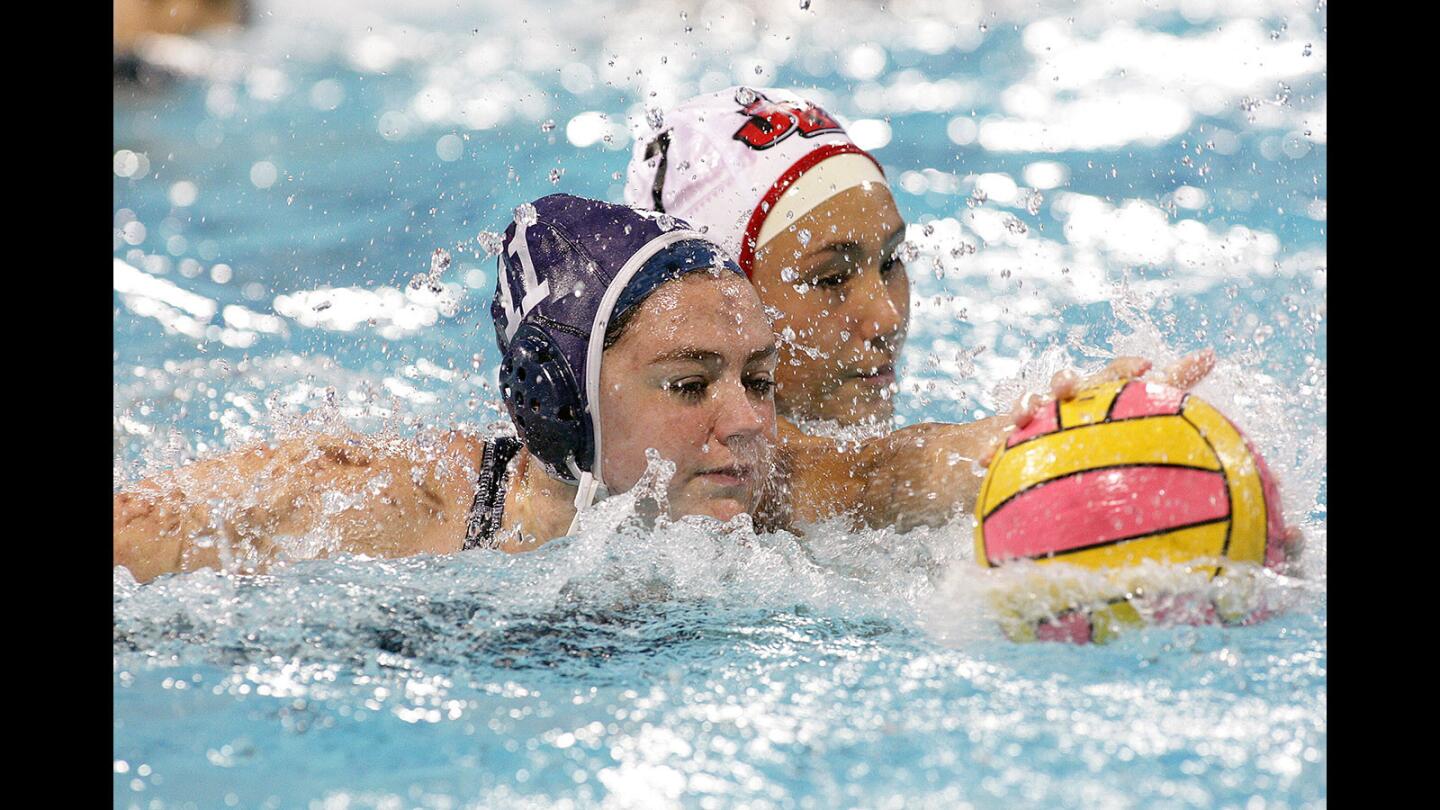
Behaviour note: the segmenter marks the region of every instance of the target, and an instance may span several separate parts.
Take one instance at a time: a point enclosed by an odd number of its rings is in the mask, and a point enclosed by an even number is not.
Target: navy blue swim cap
[[[577,507],[587,507],[600,480],[599,464],[601,440],[598,412],[600,361],[608,323],[635,307],[663,283],[695,271],[723,268],[745,278],[737,264],[702,234],[672,217],[564,194],[554,194],[533,201],[533,218],[526,209],[507,227],[498,263],[497,290],[490,309],[501,354],[500,384],[505,405],[525,445],[551,477],[581,486]]]

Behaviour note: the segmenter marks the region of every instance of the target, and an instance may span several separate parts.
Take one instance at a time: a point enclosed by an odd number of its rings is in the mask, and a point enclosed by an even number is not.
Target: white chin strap
[[[577,486],[577,493],[574,503],[576,513],[566,534],[572,536],[577,533],[581,515],[593,504],[608,497],[608,491],[590,472],[581,472]]]

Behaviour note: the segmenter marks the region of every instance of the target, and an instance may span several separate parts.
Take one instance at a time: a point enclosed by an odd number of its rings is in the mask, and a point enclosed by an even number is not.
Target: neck
[[[566,534],[576,513],[573,503],[577,493],[576,486],[555,480],[548,475],[540,464],[534,462],[528,449],[522,449],[518,458],[515,479],[506,495],[502,528],[508,532],[514,529],[514,535],[503,542],[500,547],[507,552],[528,551]]]

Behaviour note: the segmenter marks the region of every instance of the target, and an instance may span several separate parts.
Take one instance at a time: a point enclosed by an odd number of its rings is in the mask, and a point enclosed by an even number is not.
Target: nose
[[[720,385],[714,403],[712,434],[723,444],[729,446],[732,441],[752,439],[765,433],[774,420],[774,399],[754,397],[739,380]]]
[[[890,284],[878,267],[868,267],[858,280],[860,287],[854,291],[850,300],[855,304],[851,317],[858,335],[867,342],[873,342],[883,339],[892,339],[906,330],[908,317],[908,300],[897,301],[893,295],[908,296],[908,284]],[[903,267],[897,267],[891,272],[904,273]]]

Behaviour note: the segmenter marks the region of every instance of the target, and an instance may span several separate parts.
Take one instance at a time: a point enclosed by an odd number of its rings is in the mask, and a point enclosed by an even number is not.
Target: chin
[[[837,408],[833,413],[823,411],[819,418],[832,421],[847,427],[869,422],[888,422],[892,420],[894,410],[892,401],[876,398],[872,400],[861,399]]]
[[[712,518],[722,522],[727,522],[739,515],[753,512],[748,503],[733,499],[723,498],[719,499],[709,499],[693,504],[682,504],[679,509],[672,510],[672,519],[687,515],[701,515]]]
[[[727,522],[742,514],[749,514],[752,510],[747,508],[742,504],[730,502],[724,502],[709,511],[709,515],[723,522]]]

